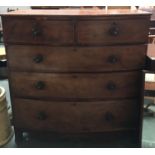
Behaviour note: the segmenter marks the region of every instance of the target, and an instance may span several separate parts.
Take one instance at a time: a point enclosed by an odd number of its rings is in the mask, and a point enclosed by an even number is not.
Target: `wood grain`
[[[142,43],[147,42],[148,38],[148,33],[149,23],[147,20],[143,19],[134,19],[136,20],[130,19],[132,20],[128,19],[120,20],[122,19],[111,20],[107,19],[109,20],[97,21],[90,20],[80,21],[78,23],[78,41],[80,44],[97,45],[103,44],[130,43],[134,43],[134,42],[138,43]],[[117,35],[113,35],[109,33],[110,29],[117,29],[118,33]]]
[[[142,71],[146,57],[146,45],[148,41],[148,34],[150,21],[150,13],[134,10],[110,10],[88,9],[74,10],[71,9],[67,10],[19,10],[2,15],[3,32],[8,64],[9,74],[9,80],[13,111],[16,143],[19,144],[23,139],[23,132],[40,132],[43,136],[48,131],[54,133],[58,133],[59,137],[63,137],[63,135],[68,134],[82,135],[91,138],[93,134],[103,136],[99,138],[104,146],[113,147],[119,147],[124,146],[120,142],[121,138],[126,142],[128,148],[129,144],[134,144],[139,148],[141,144],[142,126],[142,117],[143,87],[144,83],[143,78]],[[95,141],[99,142],[98,136]],[[134,134],[129,134],[131,130]],[[115,141],[115,145],[111,144]]]
[[[138,95],[141,87],[139,86],[140,82],[141,74],[138,72],[113,73],[97,74],[93,73],[93,74],[57,74],[45,73],[47,74],[41,73],[12,72],[10,77],[11,81],[11,86],[14,91],[12,92],[14,96],[27,97],[42,99],[42,98],[47,99],[47,98],[54,99],[60,99],[58,100],[67,99],[97,99],[114,99],[119,98],[134,97]],[[44,88],[36,88],[36,84],[38,86],[42,85],[40,86]]]
[[[52,131],[58,133],[63,133],[67,132],[71,133],[90,132],[95,132],[116,131],[128,129],[137,129],[137,123],[138,119],[137,114],[137,104],[138,104],[137,100],[122,100],[116,101],[84,102],[56,102],[48,101],[50,102],[22,99],[14,99],[15,120],[14,124],[15,123],[17,127],[24,128],[28,128],[34,130],[43,130]],[[39,119],[37,115],[41,113],[45,113],[46,117],[45,119]],[[107,114],[111,114],[113,118],[109,119],[106,118]]]
[[[139,10],[123,9],[111,9],[107,10],[103,9],[64,9],[54,10],[42,9],[32,10],[28,9],[26,10],[18,10],[6,13],[1,14],[1,16],[115,16],[119,15],[124,16],[132,15],[137,16],[141,15],[143,16],[147,15],[147,16],[151,14],[148,12],[143,11]]]
[[[115,71],[122,71],[142,69],[144,67],[145,61],[146,49],[146,45],[139,45],[123,46],[119,46],[87,47],[63,47],[39,46],[9,45],[7,47],[7,51],[9,60],[8,64],[11,70],[27,71],[36,72],[92,72]],[[38,63],[39,55],[41,60]],[[38,60],[37,62],[34,60]]]
[[[27,16],[22,18],[16,17],[11,18],[4,15],[3,20],[3,25],[5,25],[3,29],[4,33],[4,41],[7,43],[15,43],[24,44],[22,43],[31,44],[37,44],[60,45],[75,45],[73,44],[82,45],[107,45],[115,44],[120,43],[118,44],[129,43],[144,43],[148,41],[149,24],[149,20],[145,20],[149,17],[143,18],[130,19],[121,17],[112,18],[113,16],[106,19],[103,18],[99,19],[78,19],[69,17],[60,19],[54,18],[43,17],[37,18],[39,17],[28,18]],[[117,36],[114,36],[109,33],[115,26],[119,32]],[[39,28],[40,34],[34,37],[32,30]]]
[[[35,18],[37,19],[17,19],[19,18],[11,19],[4,18],[3,23],[5,25],[3,30],[4,32],[4,42],[19,43],[41,44],[50,44],[54,45],[61,44],[73,44],[74,38],[74,26],[72,22],[73,21],[65,20],[62,21],[58,20],[53,20],[55,21],[49,20],[42,20]],[[39,32],[38,33],[38,34],[35,33]],[[8,21],[9,19],[9,23]]]

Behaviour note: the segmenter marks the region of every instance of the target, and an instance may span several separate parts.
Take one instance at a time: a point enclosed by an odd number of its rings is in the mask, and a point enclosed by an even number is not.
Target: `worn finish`
[[[76,141],[77,137],[84,136],[88,138],[95,137],[98,142],[101,141],[104,147],[125,147],[129,147],[134,145],[134,147],[140,147],[141,143],[142,119],[142,96],[144,81],[142,83],[142,71],[145,67],[147,37],[149,28],[149,22],[150,14],[140,11],[114,10],[109,11],[94,9],[96,10],[85,10],[80,10],[21,10],[2,15],[2,19],[4,32],[4,40],[6,48],[8,63],[10,88],[11,92],[13,109],[15,131],[17,144],[23,140],[23,132],[50,132],[58,135],[58,137],[69,136]],[[122,142],[123,139],[129,142]],[[114,145],[111,144],[115,141]]]
[[[77,28],[78,34],[78,43],[83,44],[93,45],[106,44],[114,44],[119,43],[117,44],[128,43],[142,43],[146,42],[148,37],[147,33],[148,21],[147,21],[144,19],[137,19],[133,20],[127,19],[121,20],[123,19],[118,19],[114,20],[106,20],[94,21],[90,20],[80,21],[79,20]],[[132,26],[132,30],[131,28]]]
[[[133,15],[133,17],[141,16],[143,19],[143,16],[150,16],[150,13],[139,10],[135,10],[121,9],[112,9],[108,10],[100,9],[69,9],[51,10],[42,10],[36,9],[38,10],[17,10],[2,14],[2,16],[6,16],[11,17],[15,16],[20,17],[25,16],[29,17],[34,16],[43,17],[41,16],[50,17],[56,17],[54,16],[61,17],[108,17],[109,19],[109,16],[117,17],[118,16],[125,16],[129,17]]]
[[[34,71],[41,72],[93,72],[114,71],[118,71],[133,70],[142,69],[145,63],[145,58],[147,45],[137,45],[123,46],[119,46],[87,47],[77,47],[79,46],[71,47],[62,47],[40,46],[35,46],[15,45],[12,46],[7,46],[8,56],[9,60],[8,64],[14,72],[15,70],[23,71],[21,70],[36,72]]]
[[[63,18],[59,20],[54,19],[52,20],[48,18],[41,17],[39,18],[35,17],[31,19],[24,17],[19,20],[18,18],[12,18],[4,18],[3,23],[6,26],[3,28],[4,34],[5,42],[12,43],[17,43],[21,44],[25,43],[32,44],[38,44],[61,45],[72,45],[76,44],[85,45],[104,45],[111,44],[134,43],[145,43],[147,40],[147,32],[148,34],[147,27],[149,26],[149,22],[145,18],[135,19],[125,19],[122,17],[116,18],[110,17],[107,19],[102,18],[100,19],[87,19],[81,19]],[[131,28],[134,24],[134,26],[131,30]],[[76,36],[76,42],[74,39]],[[9,23],[7,22],[9,19]],[[22,33],[22,38],[21,36]]]
[[[45,98],[58,99],[56,98],[63,99],[99,99],[112,99],[119,98],[134,97],[138,96],[138,92],[140,88],[139,81],[140,83],[140,73],[138,72],[113,73],[95,74],[90,73],[88,74],[55,74],[51,73],[49,74],[39,73],[24,73],[12,72],[11,75],[11,85],[13,90],[14,90],[12,94],[15,96],[21,97],[42,98],[47,99]],[[25,84],[26,81],[26,86]]]
[[[138,101],[136,100],[121,100],[115,101],[81,102],[55,102],[45,101],[47,102],[41,100],[39,101],[23,99],[15,99],[14,102],[16,104],[15,109],[15,122],[19,128],[29,128],[38,130],[42,130],[46,129],[50,131],[50,130],[57,133],[63,133],[67,132],[71,133],[88,132],[93,132],[114,131],[127,130],[131,129],[135,129],[138,122],[138,116],[136,112],[138,109],[138,105],[137,107]],[[124,114],[124,110],[126,111]]]
[[[29,20],[25,19],[21,20],[14,18],[16,19],[11,19],[9,18],[8,20],[4,20],[3,23],[4,24],[5,24],[4,30],[4,34],[5,42],[18,43],[23,44],[21,43],[25,43],[38,44],[36,43],[45,44],[54,44],[52,45],[61,44],[73,44],[74,34],[74,27],[72,21],[66,20],[61,21],[55,20],[54,21],[48,20]],[[9,21],[9,22],[6,21],[10,20]]]

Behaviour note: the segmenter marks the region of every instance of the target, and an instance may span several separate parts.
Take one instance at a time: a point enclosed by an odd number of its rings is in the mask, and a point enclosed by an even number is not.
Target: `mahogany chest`
[[[4,39],[7,55],[9,74],[9,80],[13,110],[13,121],[15,129],[16,143],[20,142],[23,138],[23,132],[39,132],[43,133],[48,132],[61,136],[66,135],[91,138],[98,134],[97,142],[101,138],[102,147],[141,147],[142,124],[143,90],[144,83],[143,78],[143,70],[145,66],[145,62],[147,46],[150,14],[138,11],[121,11],[117,10],[113,11],[97,10],[19,10],[2,15]]]

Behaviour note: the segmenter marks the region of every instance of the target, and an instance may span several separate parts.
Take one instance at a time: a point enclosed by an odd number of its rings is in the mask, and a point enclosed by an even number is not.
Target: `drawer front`
[[[15,70],[19,70],[45,72],[88,72],[113,71],[126,70],[139,69],[143,68],[145,60],[146,50],[146,45],[119,46],[89,47],[54,47],[34,46],[15,45],[11,46],[7,46],[7,51],[9,62],[10,69]]]
[[[55,132],[97,132],[119,130],[130,129],[135,129],[138,125],[138,104],[137,100],[125,100],[111,101],[89,102],[61,102],[41,101],[22,99],[14,99],[14,111],[15,117],[14,122],[16,127],[29,129],[48,130]]]
[[[74,40],[74,27],[72,22],[68,20],[49,20],[39,19],[41,20],[33,19],[34,20],[28,19],[24,19],[24,16],[23,19],[13,18],[4,18],[3,22],[4,32],[4,38],[5,42],[10,43],[18,43],[43,44],[53,44],[51,45],[60,44],[72,44]]]
[[[149,20],[143,19],[120,19],[110,20],[110,17],[108,20],[100,21],[94,21],[90,20],[86,21],[79,21],[78,24],[78,43],[83,44],[107,44],[126,43],[130,43],[147,42],[149,25]]]
[[[131,97],[133,97],[138,96],[141,88],[141,76],[140,72],[113,73],[97,74],[90,74],[92,73],[86,74],[59,74],[37,73],[23,73],[13,72],[9,75],[11,75],[11,84],[13,91],[13,95],[23,97],[39,98],[64,99],[93,99],[97,98],[100,99],[109,99]]]

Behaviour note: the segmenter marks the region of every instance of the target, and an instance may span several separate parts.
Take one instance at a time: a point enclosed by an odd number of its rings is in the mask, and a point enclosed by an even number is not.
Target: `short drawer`
[[[147,42],[149,26],[149,20],[143,19],[123,19],[119,18],[111,19],[110,18],[106,20],[101,20],[95,21],[91,20],[79,21],[78,24],[78,43],[81,44],[103,44],[130,43],[138,43]]]
[[[72,44],[74,40],[74,28],[73,23],[69,20],[46,20],[46,18],[37,19],[37,17],[33,19],[28,19],[23,17],[22,20],[20,17],[19,19],[14,17],[8,18],[10,17],[4,17],[3,21],[4,33],[4,41],[7,43],[21,43],[40,44],[53,44],[51,45],[60,44]]]
[[[79,133],[80,132],[94,132],[113,131],[129,129],[136,129],[138,126],[138,100],[125,100],[111,101],[89,102],[60,102],[44,101],[40,101],[24,99],[14,99],[14,125],[19,128],[22,128],[34,130],[42,130],[46,131],[47,130],[55,132],[68,132],[70,133],[75,132]]]
[[[141,89],[141,76],[140,72],[134,72],[116,73],[94,74],[90,73],[80,74],[63,74],[41,73],[33,73],[15,72],[11,72],[10,75],[11,80],[12,94],[16,96],[25,97],[38,98],[63,99],[97,99],[95,98],[102,99],[109,99],[120,98],[133,97],[138,96]]]
[[[142,45],[120,46],[114,46],[92,47],[66,47],[34,46],[12,45],[7,46],[8,62],[11,70],[29,71],[48,72],[92,72],[111,71],[134,70],[143,68],[145,63],[146,49],[146,45]]]

